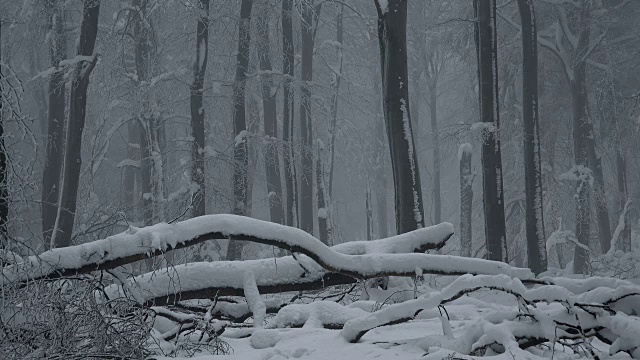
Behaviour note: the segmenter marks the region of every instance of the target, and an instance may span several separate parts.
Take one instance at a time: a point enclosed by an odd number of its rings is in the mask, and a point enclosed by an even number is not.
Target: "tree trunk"
[[[136,209],[139,199],[140,189],[141,145],[140,141],[141,137],[141,130],[139,121],[137,119],[127,123],[127,159],[136,163],[126,165],[123,170],[124,176],[122,189],[123,193],[123,201],[122,201],[127,219],[135,219]]]
[[[325,171],[322,156],[323,148],[322,143],[318,141],[316,162],[317,202],[318,209],[317,214],[319,230],[319,238],[325,245],[329,245],[331,233],[331,228],[328,216],[329,214],[329,204],[326,197],[325,176]]]
[[[251,12],[253,0],[242,0],[240,13],[239,30],[238,48],[236,60],[236,68],[235,81],[233,87],[234,106],[233,123],[235,139],[234,150],[234,173],[233,177],[234,199],[233,214],[240,215],[245,215],[247,210],[247,182],[248,154],[245,102],[246,74],[249,61],[250,27]],[[227,252],[227,260],[240,260],[242,252],[243,243],[237,242],[230,242]]]
[[[209,13],[209,0],[198,0],[198,9],[200,13],[197,24],[196,41],[196,59],[194,65],[194,78],[191,88],[191,121],[193,141],[192,146],[192,164],[191,175],[193,183],[197,186],[197,190],[192,194],[192,217],[202,216],[206,214],[206,191],[205,142],[205,111],[203,97],[205,76],[207,67],[208,55]]]
[[[331,204],[333,197],[333,183],[335,168],[335,145],[337,125],[337,121],[339,97],[339,89],[342,76],[343,62],[343,50],[342,48],[344,32],[343,21],[344,5],[342,5],[338,14],[336,24],[337,59],[337,69],[338,74],[334,74],[333,84],[333,94],[331,106],[331,122],[329,131],[330,135],[330,158],[328,191],[327,195],[329,203],[327,209],[328,221],[331,222]]]
[[[273,87],[272,70],[270,49],[269,22],[267,9],[263,9],[258,17],[258,56],[260,60],[260,65],[262,85],[263,111],[264,121],[264,129],[267,147],[264,156],[265,169],[267,177],[267,188],[271,222],[285,224],[285,215],[282,200],[283,198],[280,171],[280,152],[278,138],[278,129],[276,117],[276,91],[272,91]]]
[[[473,183],[474,175],[472,172],[472,149],[470,144],[461,144],[459,149],[458,158],[460,166],[460,194],[461,198],[460,203],[460,236],[461,256],[472,257],[472,213],[473,191]]]
[[[604,176],[600,154],[596,147],[596,141],[594,135],[593,125],[591,121],[589,123],[589,130],[592,135],[588,139],[588,158],[589,168],[593,171],[594,187],[595,212],[598,223],[598,234],[602,253],[606,254],[610,247],[612,235],[604,181]]]
[[[619,216],[623,214],[625,205],[628,198],[626,167],[626,151],[623,147],[622,143],[619,140],[616,152],[617,180],[619,196]],[[619,249],[625,252],[631,252],[632,248],[631,239],[631,223],[628,212],[625,216],[625,226],[618,241]]]
[[[518,0],[519,9],[522,27],[523,89],[523,98],[524,154],[525,178],[525,209],[526,236],[528,260],[528,266],[536,275],[547,270],[546,247],[543,214],[544,209],[542,184],[538,103],[538,65],[537,28],[533,0]]]
[[[301,208],[300,221],[301,229],[313,235],[313,224],[314,226],[313,213],[313,130],[311,118],[311,84],[313,72],[313,49],[314,45],[313,32],[313,0],[307,0],[302,2],[302,73],[302,80],[300,106],[300,119],[302,146],[302,154],[301,203]]]
[[[433,169],[434,203],[434,224],[438,224],[442,222],[441,210],[442,206],[441,195],[441,173],[440,158],[439,133],[437,119],[437,82],[435,79],[429,87],[430,93],[430,100],[429,104],[430,110],[430,119],[432,131],[433,151]]]
[[[496,5],[495,0],[478,1],[477,7],[478,29],[478,56],[481,120],[486,125],[483,132],[482,157],[483,177],[483,196],[485,220],[485,235],[487,258],[491,260],[508,262],[508,256],[506,238],[503,186],[501,155],[498,95],[497,35],[496,20]]]
[[[379,81],[373,80],[377,102],[376,123],[375,127],[377,148],[376,146],[376,173],[377,186],[376,197],[376,204],[378,227],[378,238],[386,238],[389,234],[388,227],[387,204],[387,163],[384,156],[387,146],[385,143],[385,130],[382,104],[383,100],[382,96],[381,85]]]
[[[42,227],[45,251],[55,245],[50,242],[55,227],[59,204],[60,179],[63,168],[64,148],[65,108],[65,83],[63,71],[57,71],[51,75],[48,93],[49,101],[47,115],[47,127],[46,150],[43,172],[42,199]],[[67,52],[64,15],[61,4],[53,0],[48,0],[47,5],[50,15],[50,66],[58,67],[59,63],[66,58]]]
[[[575,62],[572,81],[571,82],[573,115],[574,161],[575,166],[588,170],[589,138],[592,134],[588,110],[588,95],[586,85],[586,77],[585,60],[583,59]],[[585,246],[589,247],[590,223],[589,193],[587,180],[577,182],[576,189],[576,236],[578,241]],[[585,1],[579,13],[578,26],[580,30],[575,56],[578,60],[588,49],[590,40],[590,24],[591,12],[590,1]],[[576,245],[574,255],[574,273],[585,273],[587,264],[588,256],[587,252]]]
[[[284,100],[283,109],[283,129],[284,157],[284,164],[286,196],[286,217],[288,226],[298,226],[297,177],[295,171],[295,163],[293,155],[293,117],[294,104],[292,82],[294,75],[294,50],[293,35],[292,12],[292,0],[283,0],[282,5],[282,31],[283,53],[283,72],[284,76],[283,95]]]
[[[1,96],[5,95],[0,90],[0,250],[8,246],[8,231],[7,224],[8,226],[9,204],[8,182],[7,163],[7,158],[4,137],[5,132],[4,127],[5,122],[4,115],[5,113],[3,108],[4,100]]]
[[[424,212],[419,172],[412,130],[408,89],[407,46],[406,42],[407,0],[392,0],[384,3],[376,0],[376,5],[378,16],[378,32],[381,60],[381,71],[383,87],[384,111],[391,155],[391,161],[394,177],[396,220],[396,227],[399,234],[408,232],[424,226]]]
[[[373,214],[371,196],[371,189],[368,180],[366,184],[365,197],[365,204],[366,218],[367,240],[373,240],[373,235],[372,233],[373,229]]]
[[[85,124],[87,96],[90,75],[97,61],[97,54],[93,53],[97,36],[100,5],[100,0],[83,0],[83,16],[80,31],[80,36],[76,54],[80,56],[93,57],[89,60],[81,61],[76,64],[74,76],[71,87],[69,117],[69,121],[66,133],[66,149],[65,149],[63,178],[61,190],[61,207],[58,213],[58,222],[60,226],[53,235],[52,243],[57,247],[65,247],[70,245],[72,238],[76,209],[76,203],[79,187],[81,164],[82,136]],[[55,234],[59,231],[59,237]]]
[[[145,226],[153,225],[153,191],[152,180],[153,176],[152,171],[153,166],[152,161],[151,148],[149,136],[149,123],[141,116],[139,116],[137,121],[140,128],[140,141],[141,163],[141,174],[142,206],[143,222]]]

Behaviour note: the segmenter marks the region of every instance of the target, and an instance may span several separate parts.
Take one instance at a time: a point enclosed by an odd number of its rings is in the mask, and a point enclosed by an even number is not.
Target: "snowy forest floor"
[[[258,359],[262,360],[303,359],[316,360],[339,359],[357,360],[366,359],[424,359],[443,360],[488,358],[495,359],[523,359],[522,354],[504,353],[491,356],[489,352],[481,356],[468,356],[435,346],[427,338],[438,338],[443,336],[443,327],[438,310],[432,310],[409,322],[377,328],[370,331],[357,343],[350,343],[345,340],[338,330],[319,328],[310,323],[300,328],[270,329],[255,329],[251,328],[227,329],[220,338],[229,344],[232,353],[225,355],[208,355],[204,353],[196,354],[196,359],[207,360],[223,360]],[[464,327],[492,313],[512,313],[517,311],[517,304],[512,298],[492,291],[488,291],[461,298],[446,307],[454,338],[462,338]],[[551,358],[556,359],[583,359],[558,343],[553,352],[549,349],[536,351],[532,349],[529,359]],[[610,346],[596,339],[590,343],[598,353],[600,359],[627,359],[632,357],[625,353],[608,356]],[[363,308],[367,306],[380,307],[380,303],[373,301],[360,301],[350,306]],[[154,357],[159,360],[176,359],[173,357]],[[267,319],[267,324],[276,318]],[[177,356],[178,359],[192,358]]]

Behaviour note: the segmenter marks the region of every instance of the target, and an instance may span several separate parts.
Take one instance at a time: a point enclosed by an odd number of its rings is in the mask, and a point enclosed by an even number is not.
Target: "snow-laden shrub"
[[[98,301],[95,295],[96,286],[93,281],[74,279],[66,279],[57,281],[32,283],[20,286],[4,286],[1,300],[2,304],[1,324],[2,332],[0,343],[0,358],[54,358],[75,359],[96,357],[133,358],[142,358],[149,353],[145,350],[150,327],[149,320],[151,313],[146,309],[139,307],[136,303],[125,298],[119,298],[108,301]]]

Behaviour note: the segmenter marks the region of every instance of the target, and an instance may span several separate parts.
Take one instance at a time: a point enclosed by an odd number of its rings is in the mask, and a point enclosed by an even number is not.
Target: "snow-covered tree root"
[[[3,268],[0,285],[44,279],[53,279],[89,273],[94,271],[111,269],[140,260],[161,255],[169,251],[188,247],[210,240],[242,240],[279,247],[295,253],[304,254],[321,263],[329,270],[357,277],[361,275],[344,264],[352,260],[343,254],[394,254],[425,251],[442,248],[453,233],[453,225],[445,223],[389,238],[370,242],[350,242],[330,248],[311,235],[301,230],[269,222],[233,215],[221,215],[207,215],[172,224],[163,223],[143,228],[130,227],[127,231],[104,239],[76,246],[51,250],[36,256],[27,257],[20,263]]]
[[[347,321],[341,333],[347,341],[356,342],[370,330],[382,326],[396,324],[412,320],[423,311],[443,306],[465,295],[481,290],[491,290],[510,294],[516,298],[519,312],[491,314],[468,325],[462,331],[462,337],[454,338],[447,317],[441,316],[445,336],[432,336],[420,340],[419,344],[426,349],[437,346],[463,354],[481,354],[489,348],[512,352],[533,346],[548,343],[552,347],[556,343],[571,347],[577,352],[583,351],[588,357],[595,354],[588,339],[595,337],[610,345],[610,353],[622,351],[629,353],[634,358],[640,356],[640,340],[637,335],[640,331],[640,319],[635,315],[640,313],[640,287],[629,282],[603,278],[580,280],[562,278],[545,280],[549,284],[528,289],[518,280],[503,275],[491,276],[478,276],[466,275],[460,277],[439,292],[428,293],[422,298],[389,306],[379,311]]]

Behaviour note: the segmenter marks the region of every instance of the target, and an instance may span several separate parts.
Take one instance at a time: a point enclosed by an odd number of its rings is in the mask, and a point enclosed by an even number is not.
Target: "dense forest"
[[[504,359],[640,358],[640,103],[640,0],[0,0],[0,357],[11,359],[130,359],[203,356],[240,359],[334,358],[467,359],[488,356]]]

